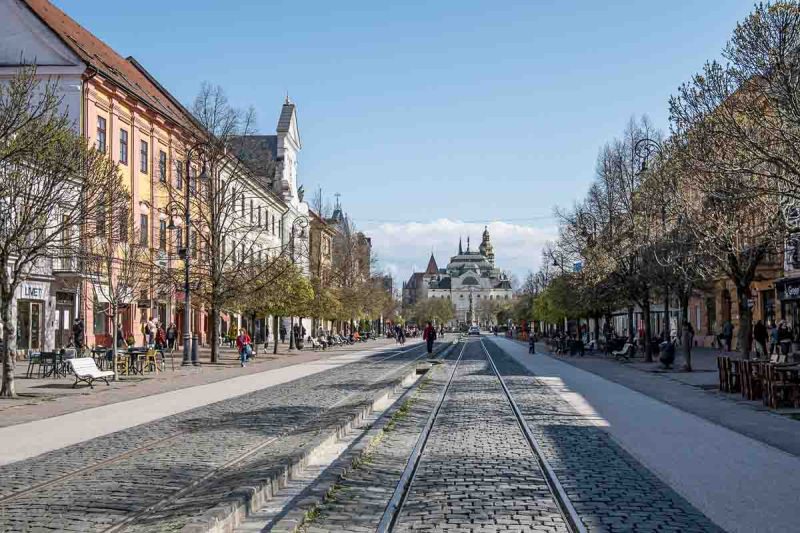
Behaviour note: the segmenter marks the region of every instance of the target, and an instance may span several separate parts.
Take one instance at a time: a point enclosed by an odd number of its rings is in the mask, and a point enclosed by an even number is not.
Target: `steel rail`
[[[540,467],[550,490],[571,532],[576,533],[587,533],[587,529],[583,523],[551,466],[545,457],[542,449],[537,440],[533,435],[523,415],[485,345],[482,338],[480,342],[493,371],[498,378],[525,438],[529,444]]]
[[[439,397],[435,406],[428,418],[402,473],[399,481],[384,511],[376,531],[380,533],[386,533],[392,530],[399,515],[418,467],[421,456],[436,419],[447,394],[461,360],[467,344],[461,340],[462,348],[450,374],[447,382]]]
[[[292,433],[304,425],[319,419],[328,412],[338,407],[359,394],[361,392],[354,392],[339,400],[302,424],[298,424],[286,429],[279,434],[250,448],[246,451],[222,465],[218,466],[173,494],[154,504],[132,514],[105,529],[103,533],[111,533],[124,530],[129,526],[134,524],[140,519],[165,508],[189,494],[195,489],[224,471],[233,467],[245,461],[250,457],[279,439]],[[379,382],[391,375],[396,373],[427,356],[427,351],[423,351],[418,355],[399,368],[393,368],[371,382]],[[407,349],[378,361],[368,363],[368,365],[378,364],[394,357],[408,353],[422,345],[416,344]]]
[[[60,475],[52,479],[31,485],[0,498],[0,510],[5,504],[37,492],[43,489],[52,487],[70,480],[80,475],[89,473],[137,454],[160,447],[169,442],[191,433],[193,430],[187,429],[149,441],[141,445],[121,453]],[[415,344],[386,357],[373,361],[355,361],[349,364],[363,363],[366,368],[409,353],[424,346],[420,344]],[[340,403],[349,399],[359,393],[357,392],[343,398],[324,410],[323,413],[334,408]],[[404,367],[416,362],[428,353],[423,350],[419,355],[402,366]],[[377,382],[398,369],[393,370],[379,377]],[[322,413],[311,419],[317,419]],[[279,439],[283,434],[274,437]],[[293,426],[292,430],[297,429]],[[373,355],[379,355],[379,352]]]

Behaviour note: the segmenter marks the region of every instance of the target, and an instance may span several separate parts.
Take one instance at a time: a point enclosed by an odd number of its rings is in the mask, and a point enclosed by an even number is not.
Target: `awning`
[[[114,288],[116,292],[112,293],[112,288],[106,284],[99,284],[95,283],[93,286],[93,290],[96,302],[103,304],[109,304],[111,299],[118,299],[118,305],[126,305],[132,303],[134,298],[133,291],[128,289],[125,287],[116,287]]]

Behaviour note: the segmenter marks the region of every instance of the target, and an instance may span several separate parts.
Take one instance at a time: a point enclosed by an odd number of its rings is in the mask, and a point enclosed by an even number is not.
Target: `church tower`
[[[492,245],[490,241],[490,236],[488,230],[488,226],[486,226],[482,236],[482,241],[479,250],[482,255],[487,258],[488,261],[493,268],[495,265],[495,258]]]

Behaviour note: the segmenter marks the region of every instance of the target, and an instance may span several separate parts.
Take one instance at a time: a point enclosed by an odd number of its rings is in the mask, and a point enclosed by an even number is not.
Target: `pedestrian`
[[[265,352],[268,348],[268,345],[270,332],[268,323],[265,320],[264,327],[264,346]]]
[[[783,355],[788,355],[790,351],[791,347],[792,333],[785,320],[781,320],[779,324],[777,333],[778,339],[778,343],[780,347],[780,353]]]
[[[166,347],[167,343],[166,331],[161,323],[158,323],[156,331],[155,340],[155,344],[157,349],[162,350]]]
[[[535,354],[535,344],[536,340],[534,335],[532,333],[529,337],[528,341],[529,347],[529,354]]]
[[[285,344],[285,342],[287,331],[285,325],[281,324],[280,329],[280,339],[282,344]]]
[[[173,351],[175,348],[177,337],[177,327],[173,321],[168,327],[166,332],[168,348]]]
[[[423,332],[423,340],[425,340],[427,345],[427,351],[429,355],[432,353],[433,345],[437,335],[436,330],[433,326],[429,320],[426,327]]]
[[[725,342],[726,351],[730,352],[732,347],[733,327],[732,322],[728,318],[724,323],[722,329],[722,335]]]
[[[239,352],[240,360],[241,367],[245,367],[248,359],[252,350],[252,342],[250,337],[245,329],[240,329],[240,333],[236,340],[237,348]]]
[[[78,317],[74,321],[72,328],[73,344],[76,349],[76,353],[80,355],[82,353],[83,345],[83,339],[84,327],[82,318]]]
[[[770,348],[769,355],[772,356],[775,352],[778,346],[778,327],[774,320],[771,321],[769,330]]]
[[[766,347],[768,336],[768,332],[766,327],[764,323],[760,320],[753,326],[753,337],[756,343],[756,349],[757,357],[762,358],[766,356]]]
[[[683,371],[692,372],[691,359],[691,350],[693,346],[694,330],[692,326],[688,321],[683,321],[682,342],[682,346],[684,358],[684,364]]]

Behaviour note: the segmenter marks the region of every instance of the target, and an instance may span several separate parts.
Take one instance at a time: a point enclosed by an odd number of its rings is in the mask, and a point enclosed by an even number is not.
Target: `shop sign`
[[[781,300],[789,300],[800,299],[800,282],[793,283],[784,283],[781,293]]]
[[[74,293],[56,292],[56,303],[59,305],[73,305],[75,296]]]
[[[150,308],[151,306],[151,301],[149,300],[139,300],[137,303],[137,307],[141,309],[142,308]]]
[[[21,285],[19,289],[19,297],[22,299],[43,300],[45,295],[46,287],[42,284],[26,282]]]

